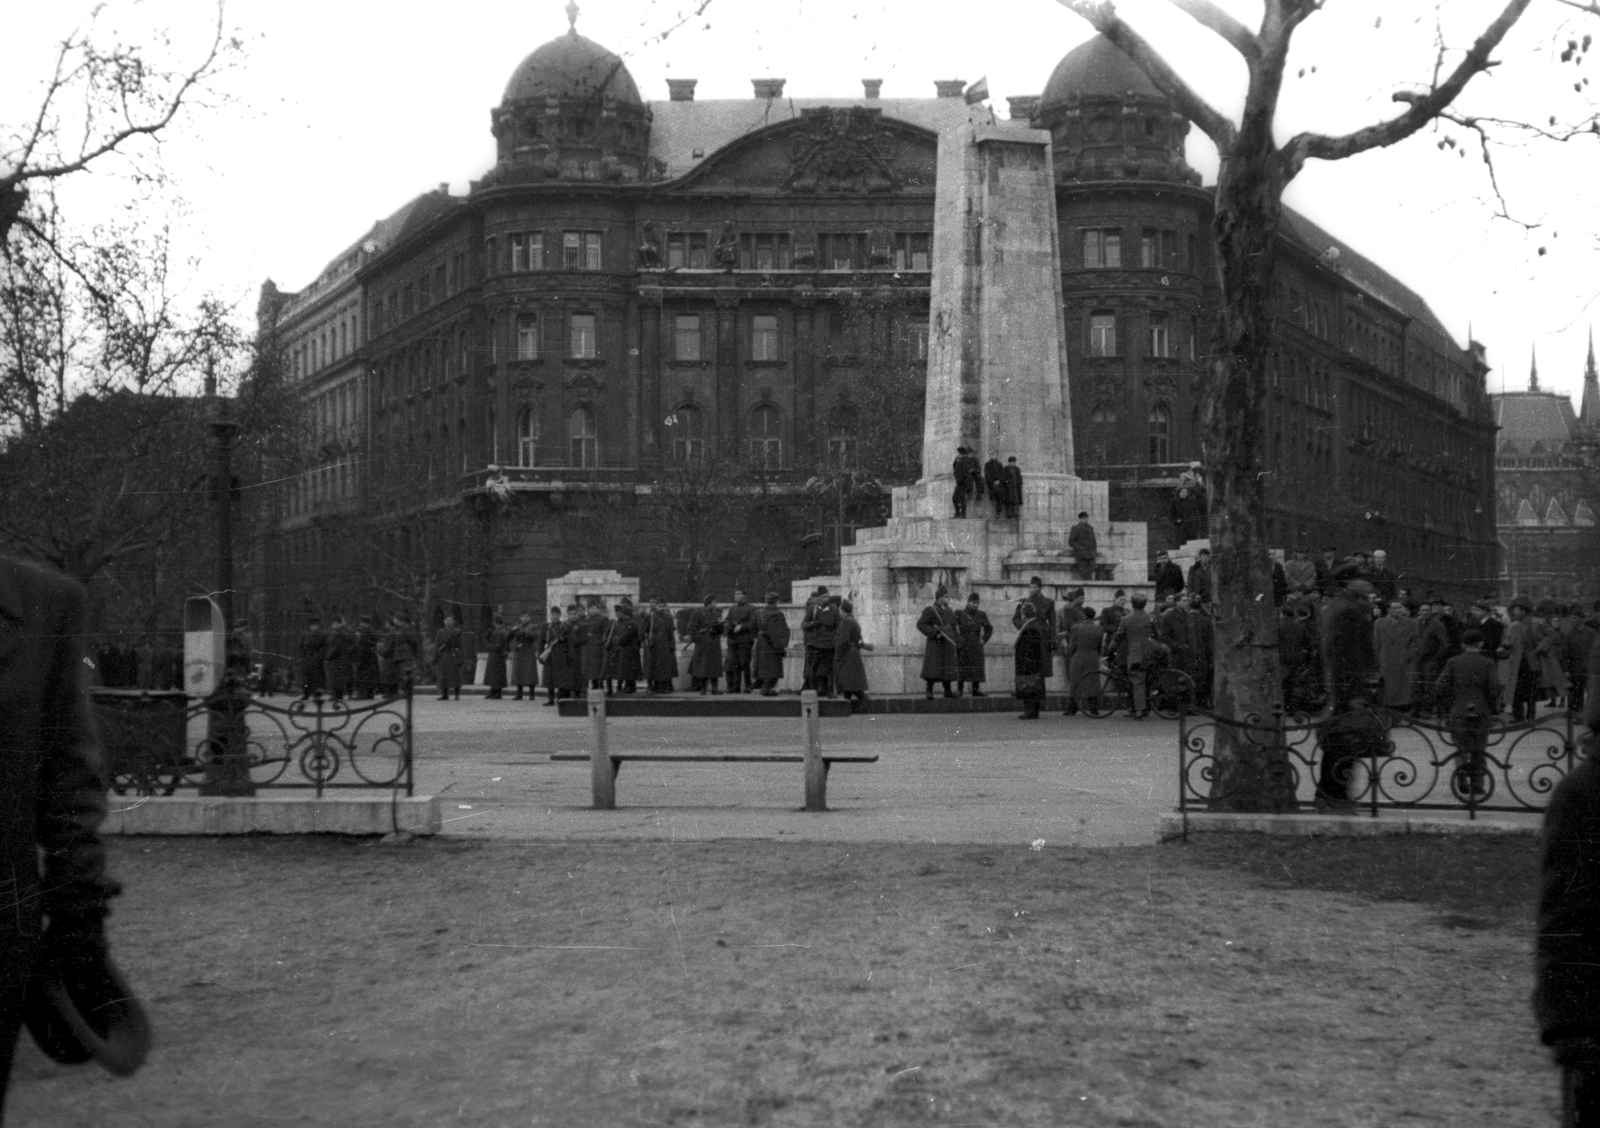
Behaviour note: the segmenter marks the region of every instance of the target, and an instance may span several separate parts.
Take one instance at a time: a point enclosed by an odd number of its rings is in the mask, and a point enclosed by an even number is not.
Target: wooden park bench
[[[561,715],[574,715],[583,703],[590,719],[591,751],[551,753],[551,761],[590,761],[594,809],[615,810],[615,780],[623,761],[710,763],[804,763],[805,811],[825,811],[827,776],[832,763],[876,763],[877,754],[824,754],[821,744],[821,714],[849,715],[848,703],[828,701],[821,708],[816,691],[806,690],[798,698],[741,697],[708,704],[704,699],[660,698],[630,695],[607,697],[603,690],[589,689],[586,703],[563,701]],[[800,717],[802,744],[800,752],[704,753],[611,751],[608,744],[607,715],[621,717],[720,716],[755,717]]]

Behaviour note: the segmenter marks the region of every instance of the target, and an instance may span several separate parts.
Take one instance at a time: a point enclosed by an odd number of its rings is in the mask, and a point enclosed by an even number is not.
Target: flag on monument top
[[[964,99],[967,104],[974,104],[989,98],[990,94],[986,75],[967,87],[964,93]]]

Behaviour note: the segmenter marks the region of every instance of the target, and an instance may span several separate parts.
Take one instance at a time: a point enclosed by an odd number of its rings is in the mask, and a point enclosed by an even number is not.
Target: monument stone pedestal
[[[924,640],[914,624],[942,585],[957,608],[975,591],[996,630],[987,651],[987,680],[999,693],[1010,690],[1014,609],[1036,575],[1058,605],[1070,589],[1081,588],[1095,610],[1110,603],[1116,590],[1149,592],[1146,526],[1109,521],[1109,483],[1081,480],[1074,472],[1053,170],[1049,132],[971,121],[940,135],[922,477],[893,491],[892,516],[884,527],[858,530],[855,544],[842,549],[842,586],[873,649],[863,656],[874,692],[918,692]],[[954,517],[954,463],[959,445],[1003,461],[1014,455],[1024,480],[1017,518],[1001,518],[990,500],[973,498],[965,518]],[[1099,558],[1095,576],[1078,577],[1066,541],[1079,512],[1087,512],[1097,537]]]

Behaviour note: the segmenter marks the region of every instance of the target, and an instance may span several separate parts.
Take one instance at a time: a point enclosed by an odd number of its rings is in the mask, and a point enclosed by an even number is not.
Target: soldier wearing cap
[[[954,488],[953,499],[955,517],[961,518],[966,516],[969,498],[975,495],[981,495],[983,491],[981,466],[976,456],[968,447],[960,446],[957,450],[957,456],[953,463]]]

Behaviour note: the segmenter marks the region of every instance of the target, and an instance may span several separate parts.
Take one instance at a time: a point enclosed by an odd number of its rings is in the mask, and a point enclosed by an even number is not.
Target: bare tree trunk
[[[1281,705],[1276,619],[1266,530],[1265,415],[1266,366],[1273,339],[1273,276],[1284,179],[1267,130],[1262,130],[1259,153],[1225,160],[1219,174],[1213,225],[1222,298],[1219,347],[1206,404],[1204,439],[1210,478],[1210,535],[1213,554],[1213,592],[1217,607],[1213,691],[1215,711],[1226,717],[1267,723],[1274,719],[1262,711]],[[1217,772],[1213,786],[1213,806],[1228,810],[1277,811],[1293,809],[1294,796],[1284,752],[1220,727],[1216,737]]]

